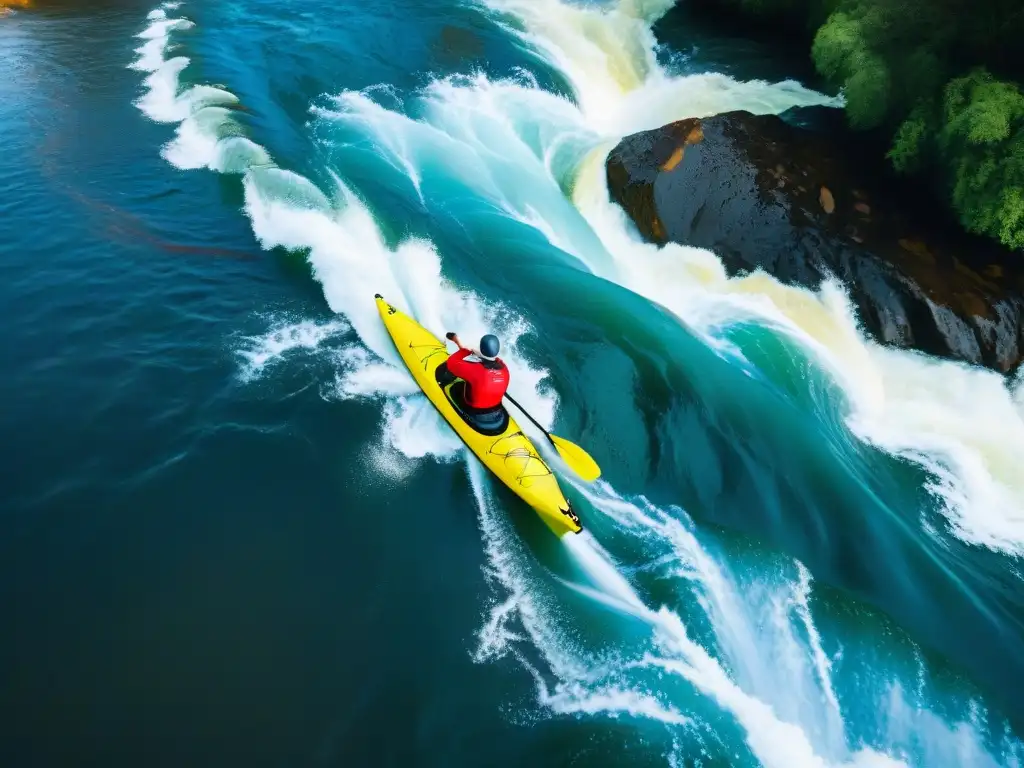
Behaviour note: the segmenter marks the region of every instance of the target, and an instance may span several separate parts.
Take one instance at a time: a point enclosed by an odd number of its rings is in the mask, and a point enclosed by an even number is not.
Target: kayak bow
[[[568,532],[579,533],[582,527],[569,502],[564,496],[551,469],[513,419],[506,412],[498,429],[486,434],[470,424],[458,410],[451,394],[454,384],[441,385],[436,378],[437,369],[449,356],[444,343],[412,318],[396,309],[377,294],[375,298],[382,320],[404,362],[421,390],[478,459],[508,487],[534,509],[556,535],[561,536]]]

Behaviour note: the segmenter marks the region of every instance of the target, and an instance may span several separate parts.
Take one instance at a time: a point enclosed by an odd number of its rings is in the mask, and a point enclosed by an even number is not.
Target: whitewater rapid
[[[762,273],[730,280],[713,252],[675,246],[658,249],[641,242],[623,213],[610,203],[603,179],[604,157],[620,136],[677,119],[736,109],[768,114],[799,105],[840,103],[794,83],[740,82],[721,75],[674,76],[659,65],[651,24],[671,3],[626,0],[609,9],[572,6],[555,0],[494,0],[483,7],[571,83],[575,98],[544,92],[529,75],[495,82],[479,74],[435,80],[422,91],[411,115],[381,106],[377,90],[339,93],[311,108],[321,130],[337,125],[366,132],[389,163],[406,176],[422,205],[443,194],[423,167],[458,151],[448,177],[538,233],[582,268],[662,305],[717,347],[721,328],[752,318],[795,338],[841,382],[852,406],[846,422],[864,440],[929,467],[955,533],[968,541],[1012,553],[1024,550],[1024,490],[1009,461],[1024,454],[1024,406],[995,374],[879,347],[864,339],[842,286],[827,283],[817,292],[788,288]],[[683,509],[658,509],[642,498],[624,498],[606,483],[574,489],[622,535],[651,554],[652,568],[677,585],[679,606],[649,606],[610,551],[590,533],[567,540],[566,552],[587,576],[587,584],[552,580],[497,506],[481,466],[466,459],[494,592],[473,655],[479,662],[514,656],[534,677],[539,707],[557,715],[631,716],[655,722],[679,736],[669,761],[684,759],[688,735],[714,740],[715,711],[729,718],[756,760],[766,766],[894,765],[966,755],[976,765],[994,764],[981,725],[968,719],[954,724],[931,712],[924,682],[909,702],[896,674],[870,692],[883,722],[879,732],[852,733],[832,671],[838,651],[828,652],[812,616],[812,578],[799,562],[778,563],[770,584],[741,584],[723,555],[710,550]],[[137,106],[148,118],[175,126],[175,135],[160,151],[173,166],[241,175],[247,217],[262,246],[304,253],[337,320],[325,323],[275,317],[265,335],[247,339],[238,352],[243,382],[266,375],[291,355],[328,352],[338,373],[327,397],[376,399],[382,404],[382,440],[373,461],[397,483],[416,459],[461,460],[464,450],[412,383],[379,322],[371,296],[378,291],[438,335],[453,328],[472,337],[496,329],[507,347],[506,358],[516,373],[516,394],[547,427],[553,423],[559,399],[517,344],[531,329],[522,316],[446,281],[436,246],[425,239],[388,243],[369,207],[332,168],[329,190],[275,164],[269,151],[248,139],[233,113],[238,99],[226,89],[180,83],[190,59],[167,55],[172,35],[193,25],[187,18],[169,18],[176,5],[166,4],[151,13],[132,67],[147,74]],[[629,648],[581,648],[558,597],[566,584],[647,627],[645,638]],[[697,606],[703,633],[682,618],[685,605]],[[1008,736],[1001,757],[1018,760],[1018,744]]]
[[[344,92],[312,112],[321,118],[368,131],[397,168],[407,168],[422,200],[425,193],[422,169],[433,157],[457,155],[461,165],[447,176],[496,204],[510,219],[532,226],[557,248],[575,257],[587,271],[615,282],[671,310],[711,346],[722,349],[724,332],[737,323],[752,321],[791,337],[840,384],[848,404],[847,427],[866,443],[925,467],[932,479],[929,485],[954,534],[966,542],[1016,556],[1024,555],[1024,475],[1017,468],[1024,451],[1024,386],[991,371],[876,344],[864,334],[845,286],[829,279],[816,291],[785,285],[761,271],[730,279],[721,260],[711,251],[672,244],[660,248],[643,242],[623,210],[610,200],[605,177],[606,155],[622,136],[677,120],[741,109],[757,114],[774,114],[796,106],[841,106],[841,99],[823,96],[796,83],[741,82],[719,74],[674,76],[659,66],[650,24],[671,4],[622,2],[610,9],[572,6],[558,1],[493,0],[486,7],[500,15],[507,27],[566,76],[573,88],[575,100],[541,90],[529,75],[495,82],[482,75],[449,77],[429,83],[406,115],[374,102],[375,92]]]
[[[673,77],[657,63],[651,26],[673,3],[623,1],[609,11],[571,10],[587,17],[570,21],[574,34],[555,20],[561,34],[550,34],[558,1],[489,0],[493,10],[515,14],[521,20],[521,35],[558,64],[579,95],[580,123],[611,126],[612,140],[594,149],[575,179],[573,201],[613,258],[628,287],[668,307],[689,324],[710,332],[727,321],[752,317],[797,339],[842,385],[852,407],[846,424],[864,441],[923,465],[935,479],[930,488],[939,498],[954,533],[965,541],[1015,555],[1024,555],[1024,475],[1018,468],[1024,449],[1024,381],[1009,384],[1000,374],[964,364],[881,346],[866,338],[843,286],[829,281],[816,293],[783,285],[764,273],[729,280],[719,259],[705,250],[671,245],[660,249],[642,242],[622,211],[610,201],[604,174],[605,157],[618,137],[680,119],[740,109],[755,113],[778,112],[790,106],[816,104],[839,106],[840,100],[819,98],[795,83],[738,85],[723,76]],[[625,39],[627,43],[606,44],[608,39]]]

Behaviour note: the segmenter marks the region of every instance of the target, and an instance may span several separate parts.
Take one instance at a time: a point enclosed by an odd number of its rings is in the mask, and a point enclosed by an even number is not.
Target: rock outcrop
[[[673,242],[713,249],[733,275],[760,267],[785,283],[815,288],[830,274],[846,284],[865,328],[881,342],[982,365],[1007,373],[1024,358],[1024,258],[944,230],[941,213],[930,220],[871,180],[824,135],[792,126],[778,117],[732,112],[705,119],[689,119],[624,138],[609,155],[606,171],[610,194],[632,218],[642,235],[653,243]]]

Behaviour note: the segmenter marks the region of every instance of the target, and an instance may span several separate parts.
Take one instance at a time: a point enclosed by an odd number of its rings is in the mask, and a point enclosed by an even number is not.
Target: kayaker
[[[463,346],[457,335],[450,332],[445,335],[458,346],[459,350],[451,355],[443,366],[451,377],[466,381],[465,403],[468,407],[477,411],[491,411],[499,408],[509,384],[510,376],[508,367],[498,356],[500,345],[498,338],[490,333],[482,337],[478,349],[473,349]],[[475,356],[476,360],[467,359],[471,355]]]

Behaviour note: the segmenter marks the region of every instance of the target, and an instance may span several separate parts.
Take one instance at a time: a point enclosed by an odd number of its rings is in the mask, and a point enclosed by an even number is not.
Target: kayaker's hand
[[[464,348],[456,333],[452,332],[446,333],[446,337],[457,345],[460,349]]]

